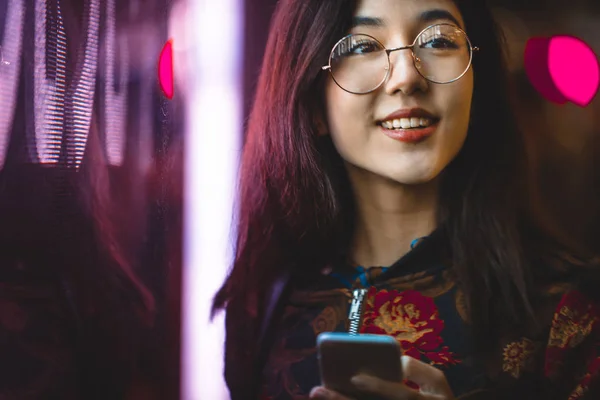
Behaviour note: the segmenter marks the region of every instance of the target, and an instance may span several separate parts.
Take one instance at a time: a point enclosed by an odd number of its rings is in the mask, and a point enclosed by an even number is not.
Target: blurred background
[[[0,399],[121,399],[177,399],[179,390],[180,316],[184,110],[180,102],[167,100],[158,86],[157,63],[161,48],[169,36],[170,2],[161,0],[0,0],[0,237]]]
[[[560,234],[593,250],[600,249],[599,230],[600,190],[600,96],[596,95],[591,104],[584,108],[572,104],[558,105],[545,100],[530,84],[523,66],[523,54],[527,39],[534,37],[547,37],[555,35],[570,35],[583,39],[600,58],[600,3],[586,0],[575,0],[568,3],[557,1],[534,1],[524,5],[515,1],[495,0],[497,18],[505,32],[508,44],[513,85],[514,108],[527,139],[534,173],[531,183],[539,202],[534,211],[553,219]]]
[[[71,399],[110,385],[98,398],[116,398],[117,394],[139,399],[225,400],[229,398],[222,379],[222,315],[209,324],[209,302],[229,268],[237,166],[275,0],[0,0],[0,333],[0,346],[11,350],[0,359],[0,398],[36,398],[36,393],[60,393],[59,399]],[[600,55],[600,3],[594,0],[540,1],[493,0],[494,10],[508,40],[514,105],[531,153],[533,209],[557,234],[592,250],[600,249],[600,96],[584,109],[573,104],[557,105],[544,100],[531,86],[523,67],[523,48],[530,37],[566,34],[580,37]],[[163,45],[173,38],[174,97],[169,100],[161,90],[158,77],[158,61]]]

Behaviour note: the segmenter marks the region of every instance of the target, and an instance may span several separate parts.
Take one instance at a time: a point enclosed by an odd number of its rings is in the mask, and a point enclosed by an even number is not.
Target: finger
[[[353,400],[351,399],[331,390],[329,390],[322,386],[317,386],[310,391],[309,398],[312,400]]]
[[[351,381],[359,391],[366,393],[376,395],[387,400],[420,400],[422,398],[419,392],[414,390],[399,382],[393,382],[387,381],[374,377],[366,375],[358,375],[353,377]]]
[[[452,398],[452,392],[444,373],[439,369],[409,356],[401,356],[402,366],[403,378],[413,382],[417,384],[422,392],[447,396],[448,398]]]

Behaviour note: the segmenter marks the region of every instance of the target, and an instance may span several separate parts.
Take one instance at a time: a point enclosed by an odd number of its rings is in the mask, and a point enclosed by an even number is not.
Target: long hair
[[[341,160],[329,137],[319,137],[315,122],[323,116],[325,75],[320,67],[326,64],[330,50],[337,40],[347,33],[357,3],[352,0],[281,0],[275,12],[248,127],[241,165],[236,251],[232,272],[215,298],[213,306],[215,311],[226,307],[228,316],[228,347],[241,338],[236,333],[241,331],[250,344],[257,327],[254,322],[264,313],[266,290],[283,269],[288,269],[297,277],[309,278],[349,247],[354,217],[354,204]],[[449,241],[454,271],[466,295],[470,317],[478,344],[492,343],[500,320],[505,327],[520,326],[522,321],[534,316],[532,304],[534,272],[530,267],[533,249],[527,241],[534,241],[533,224],[525,218],[526,184],[524,144],[510,109],[502,36],[488,7],[482,0],[455,0],[465,21],[467,32],[473,44],[481,49],[474,57],[474,92],[472,113],[466,142],[456,158],[442,174],[439,220]]]

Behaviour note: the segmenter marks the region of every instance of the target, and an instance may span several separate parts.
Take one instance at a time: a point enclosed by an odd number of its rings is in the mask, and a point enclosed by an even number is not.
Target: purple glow
[[[189,49],[190,74],[185,78],[188,123],[186,141],[184,261],[182,279],[183,300],[182,349],[182,400],[227,400],[229,396],[223,378],[223,353],[224,331],[222,315],[209,324],[209,311],[212,298],[223,281],[231,263],[233,246],[231,229],[233,220],[234,201],[242,122],[241,77],[241,33],[243,9],[242,0],[187,0],[188,12],[181,11],[191,38]],[[180,40],[174,37],[174,45]]]
[[[3,40],[0,44],[0,169],[4,163],[17,102],[17,90],[19,79],[24,18],[25,12],[24,5],[22,0],[16,0],[8,3],[5,27],[3,34]]]

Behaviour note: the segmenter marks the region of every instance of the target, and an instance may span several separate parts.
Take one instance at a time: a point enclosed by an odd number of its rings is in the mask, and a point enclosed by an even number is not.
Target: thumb
[[[449,400],[449,398],[439,394],[423,393],[408,387],[402,383],[385,381],[375,377],[364,375],[358,375],[352,379],[352,382],[361,392],[376,395],[378,399],[395,400]]]
[[[453,398],[452,392],[444,373],[439,369],[409,356],[402,356],[401,359],[402,364],[403,378],[413,382],[418,385],[419,385],[421,393],[427,393],[435,395],[441,395],[445,398],[449,399]]]

